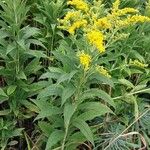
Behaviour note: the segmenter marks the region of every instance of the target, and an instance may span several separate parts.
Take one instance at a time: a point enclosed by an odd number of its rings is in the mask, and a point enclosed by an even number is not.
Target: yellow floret
[[[75,22],[68,28],[68,32],[71,34],[74,34],[76,29],[80,28],[81,27],[85,27],[87,25],[87,21],[84,19],[82,20],[80,20]]]
[[[113,4],[112,9],[112,13],[116,12],[119,8],[120,2],[120,0],[116,0]]]
[[[117,24],[118,27],[122,27],[137,24],[135,23],[142,22],[140,23],[149,22],[150,20],[150,18],[145,16],[139,15],[134,15],[127,18],[128,19],[120,20],[118,21]]]
[[[88,4],[82,0],[70,0],[66,3],[69,5],[71,5],[75,6],[76,9],[86,11],[86,13],[89,9]]]
[[[148,64],[145,64],[137,60],[132,61],[131,59],[129,63],[131,65],[132,65],[143,68],[148,67]]]
[[[104,39],[104,35],[102,34],[103,33],[98,30],[94,30],[87,33],[87,39],[89,40],[90,44],[93,44],[99,51],[101,53],[105,52],[104,41],[103,43]]]
[[[69,20],[75,17],[77,17],[81,14],[80,13],[79,11],[75,11],[71,12],[67,12],[66,17],[65,15],[64,20],[68,21]]]
[[[96,27],[106,29],[110,29],[112,26],[110,22],[107,17],[103,17],[103,18],[98,19],[95,24],[96,24]]]
[[[140,12],[136,9],[132,8],[123,8],[125,9],[120,9],[113,13],[112,15],[118,16],[122,16],[127,14],[130,13],[135,13]]]
[[[80,64],[85,68],[83,69],[88,70],[91,62],[91,56],[88,54],[84,54],[86,53],[82,52],[78,54],[79,60],[80,58]]]
[[[96,70],[101,74],[109,78],[111,78],[111,76],[106,69],[102,66],[96,66]]]

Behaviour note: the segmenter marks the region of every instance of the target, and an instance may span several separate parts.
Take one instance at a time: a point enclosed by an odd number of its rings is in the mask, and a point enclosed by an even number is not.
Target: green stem
[[[150,91],[150,88],[148,88],[143,90],[142,90],[130,93],[126,95],[122,96],[114,97],[113,100],[124,98],[124,96],[130,96],[135,94],[144,93],[148,91]]]
[[[66,128],[65,133],[63,140],[62,147],[61,145],[61,150],[64,150],[65,146],[65,144],[68,132],[69,126],[69,124]]]
[[[76,99],[77,101],[80,95],[81,89],[82,84],[84,83],[85,79],[86,72],[84,70],[83,77],[81,77],[77,91],[77,93],[75,97],[75,101],[76,103]],[[69,127],[70,121],[66,127],[65,132],[65,133],[62,144],[61,149],[62,150],[64,150],[65,146],[66,139],[68,134]],[[77,110],[77,105],[76,108]]]

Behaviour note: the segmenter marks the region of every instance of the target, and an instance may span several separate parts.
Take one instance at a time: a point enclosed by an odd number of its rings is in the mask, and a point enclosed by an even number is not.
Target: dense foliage
[[[55,0],[1,0],[0,3],[0,91],[0,146],[1,150],[9,150],[13,149],[20,150],[74,150],[78,149],[83,150],[132,150],[139,149],[143,150],[150,149],[150,87],[150,2],[149,0]]]

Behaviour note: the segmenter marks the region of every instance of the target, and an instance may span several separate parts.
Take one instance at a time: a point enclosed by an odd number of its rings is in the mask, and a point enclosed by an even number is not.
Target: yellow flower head
[[[94,30],[87,33],[87,38],[91,44],[93,44],[99,51],[101,53],[105,52],[104,41],[103,43],[104,39],[104,35],[102,34],[103,33],[98,30]]]
[[[89,68],[89,66],[91,62],[91,56],[88,54],[84,54],[86,53],[82,52],[78,54],[79,60],[80,58],[80,64],[85,68],[83,69],[88,70]]]
[[[111,78],[111,76],[106,69],[102,66],[96,66],[96,70],[101,74],[109,78]]]
[[[104,29],[110,29],[111,28],[111,24],[107,17],[103,17],[103,18],[98,19],[95,24],[96,24],[96,27]]]
[[[75,6],[76,9],[85,11],[86,13],[89,9],[88,4],[82,0],[70,0],[66,3],[69,5],[71,5]]]
[[[148,67],[148,64],[145,64],[137,60],[132,61],[131,59],[129,63],[131,65],[132,65],[143,68]]]

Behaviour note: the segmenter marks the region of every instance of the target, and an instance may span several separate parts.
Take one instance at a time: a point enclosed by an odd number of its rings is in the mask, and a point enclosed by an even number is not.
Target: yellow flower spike
[[[106,69],[102,66],[96,66],[96,70],[101,74],[109,78],[111,78],[111,76]]]
[[[116,0],[113,4],[112,9],[112,13],[116,12],[119,8],[120,2],[120,0]]]
[[[79,60],[80,58],[80,64],[85,68],[83,69],[88,70],[91,62],[91,56],[88,54],[84,54],[86,53],[82,52],[78,54]]]
[[[87,33],[87,39],[89,40],[90,44],[94,45],[99,51],[101,53],[105,52],[104,41],[103,43],[104,39],[104,35],[102,34],[103,33],[98,30],[94,30]]]
[[[137,60],[132,61],[131,59],[129,62],[130,65],[133,65],[139,67],[144,68],[148,67],[148,64],[145,64]]]
[[[129,13],[136,13],[140,12],[136,9],[132,8],[123,8],[125,9],[120,9],[115,13],[113,13],[117,16],[121,16],[125,15]]]
[[[119,27],[123,27],[135,24],[139,22],[143,23],[146,22],[150,22],[150,18],[145,16],[139,15],[134,15],[132,16],[131,16],[126,19],[117,21],[117,26]]]
[[[81,10],[87,12],[89,9],[88,4],[82,0],[70,0],[66,3],[69,5],[75,6],[76,9]]]
[[[128,38],[130,34],[131,33],[118,33],[118,35],[117,33],[115,37],[114,35],[114,41],[122,40]]]

